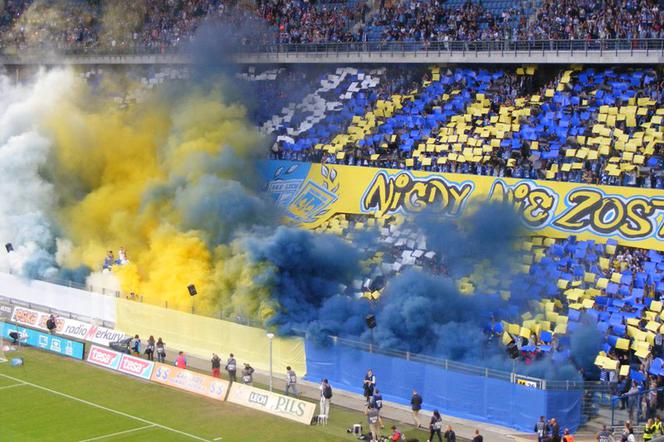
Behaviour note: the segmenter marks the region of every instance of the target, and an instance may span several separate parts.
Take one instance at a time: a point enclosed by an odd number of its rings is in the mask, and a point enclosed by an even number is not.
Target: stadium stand
[[[621,376],[628,376],[640,382],[661,380],[664,356],[661,337],[663,307],[660,300],[664,292],[664,254],[658,251],[621,247],[613,239],[605,242],[579,241],[572,237],[563,241],[535,235],[521,245],[521,261],[514,263],[511,275],[499,275],[479,267],[457,281],[461,293],[499,293],[504,297],[526,293],[539,293],[541,297],[530,314],[524,314],[520,322],[487,322],[486,334],[507,343],[514,337],[524,360],[533,362],[552,352],[554,361],[565,361],[573,356],[568,335],[582,325],[584,318],[591,318],[604,338],[603,348],[594,362],[602,371],[600,378],[613,394],[626,393]],[[386,247],[368,262],[378,267],[369,274],[386,277],[413,267],[423,268],[435,274],[446,274],[445,268],[434,252],[427,249],[426,239],[417,232],[398,227],[404,220],[397,216],[381,221],[381,243]],[[379,224],[372,218],[337,216],[321,226],[319,230],[351,238],[359,230],[370,229]],[[364,291],[363,297],[380,302],[381,291],[359,283],[355,287]],[[511,286],[505,286],[504,281],[511,281]]]
[[[579,183],[662,188],[662,79],[656,68],[565,68],[546,71],[527,66],[513,69],[488,70],[459,67],[452,68],[404,69],[387,68],[371,71],[378,94],[356,86],[363,77],[361,69],[351,71],[357,95],[342,87],[332,90],[319,87],[343,75],[344,68],[337,68],[334,74],[315,73],[307,80],[309,90],[326,90],[316,107],[311,99],[284,104],[284,108],[262,126],[265,131],[274,135],[273,158],[340,164],[550,180]],[[596,241],[533,236],[522,245],[520,259],[513,265],[510,288],[502,285],[498,276],[478,267],[456,281],[462,293],[498,293],[505,298],[517,293],[539,293],[540,299],[520,321],[487,323],[487,334],[506,343],[515,336],[521,359],[532,362],[552,353],[554,362],[573,358],[569,334],[591,319],[603,336],[603,348],[594,361],[600,373],[587,373],[587,379],[601,379],[610,394],[625,394],[631,386],[625,375],[639,382],[642,390],[660,385],[663,361],[660,299],[664,291],[664,255],[657,251],[619,246],[615,240]],[[324,222],[317,230],[350,238],[364,229],[378,229],[384,248],[369,260],[368,282],[357,281],[354,287],[365,297],[380,303],[381,287],[373,282],[415,266],[437,274],[445,273],[445,268],[419,232],[402,229],[402,215],[382,217],[338,215]]]
[[[273,141],[271,159],[343,165],[657,189],[664,189],[663,73],[659,67],[533,67],[403,66],[249,67],[238,75],[250,85],[257,99],[250,116]],[[245,44],[416,43],[412,48],[427,48],[430,42],[493,42],[549,40],[585,41],[614,39],[655,39],[664,39],[664,11],[657,0],[615,0],[596,2],[587,0],[445,1],[400,0],[319,2],[272,0],[245,2],[191,0],[118,3],[126,16],[123,21],[113,20],[115,9],[100,1],[64,2],[57,7],[29,0],[4,1],[0,17],[0,41],[6,54],[35,48],[110,53],[114,51],[165,53],[186,45],[206,20],[223,19],[232,25],[249,29]],[[485,332],[488,340],[515,341],[521,358],[529,363],[551,355],[554,362],[575,359],[569,333],[583,327],[588,318],[602,335],[602,350],[594,361],[600,373],[582,373],[587,380],[598,376],[613,395],[630,392],[630,379],[639,383],[641,390],[662,384],[664,377],[664,305],[664,252],[621,246],[614,240],[598,241],[531,236],[520,247],[518,259],[503,276],[478,265],[455,281],[460,293],[492,293],[507,299],[522,293],[536,293],[540,297],[520,319],[509,310],[501,320],[487,322]],[[351,289],[374,302],[380,302],[382,286],[379,281],[412,268],[425,269],[433,274],[446,274],[446,265],[429,247],[421,231],[404,227],[403,215],[376,216],[336,214],[315,229],[352,239],[359,231],[377,230],[381,248],[364,263],[366,280],[357,280]],[[140,82],[144,88],[188,76],[184,70],[166,68],[145,73]],[[140,89],[116,100],[122,107],[142,98]],[[93,70],[82,74],[92,82],[102,73]]]
[[[481,2],[472,2],[464,0],[453,0],[446,2],[429,2],[408,0],[383,8],[371,18],[367,27],[368,40],[407,41],[442,41],[459,40],[463,41],[492,40],[574,39],[578,40],[616,38],[661,38],[662,13],[656,1],[627,1],[609,2],[579,1],[556,1],[546,0],[542,2],[529,1],[515,2],[496,0]]]
[[[412,0],[369,2],[362,0],[311,3],[303,1],[263,0],[251,2],[189,0],[174,2],[167,1],[102,3],[93,1],[61,2],[55,7],[47,3],[28,0],[11,0],[4,2],[0,22],[0,37],[5,51],[16,52],[31,48],[82,51],[146,52],[153,53],[168,52],[189,42],[201,24],[207,20],[223,19],[234,28],[248,30],[244,43],[265,44],[279,43],[285,44],[357,42],[442,42],[564,40],[619,39],[656,39],[664,37],[662,25],[664,12],[656,0],[619,0],[607,2],[580,1],[522,0],[516,3],[504,0],[477,1],[455,0],[440,2]]]
[[[258,91],[259,103],[252,116],[265,132],[274,135],[273,158],[343,164],[588,183],[661,188],[662,82],[659,71],[649,68],[590,68],[568,67],[550,70],[528,66],[503,69],[420,67],[407,66],[364,69],[357,67],[271,67],[248,67],[238,75]],[[523,360],[533,362],[551,355],[557,362],[573,358],[569,333],[581,327],[589,316],[602,334],[603,346],[595,361],[600,373],[587,373],[588,380],[600,377],[611,393],[626,392],[625,373],[645,386],[662,379],[662,307],[660,301],[664,288],[664,253],[620,246],[614,240],[596,241],[533,236],[521,245],[520,255],[505,278],[512,282],[506,287],[498,275],[478,266],[455,282],[462,293],[497,293],[506,298],[523,293],[538,293],[540,298],[528,314],[516,319],[486,322],[487,338],[506,341],[514,337]],[[340,214],[322,223],[316,230],[349,238],[366,229],[378,229],[381,249],[365,263],[367,281],[357,281],[352,288],[364,297],[380,303],[382,286],[375,282],[411,268],[424,268],[434,274],[445,274],[445,267],[420,232],[404,227],[403,215],[377,217]],[[145,87],[186,74],[168,69],[147,73],[142,82]]]
[[[262,127],[266,132],[277,135],[273,156],[282,159],[302,159],[346,164],[497,176],[518,177],[612,185],[662,188],[664,181],[661,174],[662,82],[660,74],[655,69],[574,68],[537,74],[534,67],[490,71],[483,69],[434,67],[423,74],[419,84],[409,81],[406,74],[384,69],[377,77],[378,84],[389,84],[387,92],[363,94],[364,83],[356,83],[357,92],[341,93],[341,89],[314,105],[310,98],[286,105],[280,114]],[[300,126],[295,110],[314,113],[304,117],[305,124]]]

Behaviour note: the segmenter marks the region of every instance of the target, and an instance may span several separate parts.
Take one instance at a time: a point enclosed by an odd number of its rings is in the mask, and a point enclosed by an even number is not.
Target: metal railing
[[[499,52],[508,53],[609,52],[655,52],[664,53],[664,39],[605,39],[601,40],[503,40],[481,41],[383,42],[312,43],[302,44],[285,44],[251,45],[244,46],[237,52],[256,53],[327,53],[372,52],[403,53],[413,52],[442,53],[474,52],[491,53]]]
[[[447,370],[478,376],[501,380],[514,383],[519,383],[518,380],[529,381],[534,384],[533,387],[545,390],[582,390],[587,384],[583,381],[570,381],[549,380],[520,374],[515,371],[509,371],[490,368],[438,358],[420,354],[381,348],[370,343],[358,341],[346,338],[334,337],[330,336],[334,345],[341,345],[373,353],[394,357],[441,367]]]
[[[232,50],[237,54],[245,55],[266,54],[310,54],[329,55],[349,53],[384,53],[389,54],[422,53],[426,54],[491,53],[515,54],[580,53],[627,53],[664,54],[664,39],[600,39],[596,40],[501,40],[479,41],[382,41],[318,43],[300,43],[296,44],[280,43],[258,44],[249,42],[235,46]],[[33,57],[39,53],[75,56],[135,56],[176,55],[187,56],[187,44],[180,46],[160,46],[135,44],[135,45],[113,47],[97,45],[87,47],[74,45],[62,47],[0,47],[0,55],[9,56],[19,56],[27,52]]]
[[[651,395],[651,393],[655,393],[655,397],[658,392],[664,392],[664,387],[660,387],[642,391],[637,393],[614,395],[611,398],[611,426],[622,425],[628,420],[633,424],[637,424],[641,422],[645,422],[648,418],[647,411],[644,407],[644,397]],[[657,403],[651,405],[656,410]]]

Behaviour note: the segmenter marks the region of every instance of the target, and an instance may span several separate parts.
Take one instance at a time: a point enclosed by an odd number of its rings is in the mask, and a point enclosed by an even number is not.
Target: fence
[[[424,355],[381,348],[369,343],[352,340],[347,338],[331,337],[333,345],[341,346],[379,355],[398,358],[413,362],[427,364],[439,367],[447,370],[470,375],[485,377],[537,388],[544,390],[582,390],[586,384],[582,381],[554,381],[518,374],[515,370],[509,371],[500,370],[447,360]]]
[[[520,374],[514,369],[510,371],[501,370],[437,358],[431,356],[383,348],[368,342],[363,342],[347,338],[331,336],[331,340],[335,344],[365,352],[403,359],[409,361],[437,366],[444,369],[460,373],[506,381],[545,390],[581,390],[587,385],[583,381],[567,380],[560,381],[543,379]],[[85,290],[104,295],[136,301],[143,304],[143,297],[139,295],[134,299],[126,293],[60,279],[51,278],[43,280],[53,284]],[[223,316],[219,313],[215,318],[234,323],[263,329],[263,324],[257,321],[245,318]],[[170,306],[166,304],[148,304],[168,310]],[[299,335],[304,336],[304,332]]]
[[[377,378],[376,385],[385,399],[406,405],[410,403],[411,392],[414,388],[423,396],[425,409],[437,409],[449,415],[513,427],[523,431],[532,431],[532,425],[542,416],[555,416],[563,426],[576,430],[583,422],[582,408],[584,395],[582,389],[549,389],[543,389],[515,382],[516,378],[509,373],[445,361],[434,363],[434,359],[411,356],[407,359],[399,356],[394,352],[374,352],[343,340],[335,339],[330,346],[322,346],[305,338],[305,348],[307,371],[306,379],[317,382],[326,377],[335,387],[362,394],[362,381],[367,369],[372,368]]]
[[[325,54],[360,53],[400,54],[413,52],[430,54],[481,53],[547,54],[602,53],[627,53],[664,54],[664,39],[599,39],[595,40],[503,40],[481,41],[431,41],[405,42],[383,41],[316,43],[286,44],[287,43],[259,44],[246,43],[233,49],[239,54]],[[128,56],[171,55],[186,53],[182,47],[157,47],[138,44],[124,47],[84,47],[73,44],[55,49],[59,54],[75,56],[87,55]],[[13,56],[23,53],[25,48],[18,47],[14,48],[1,48],[0,55]],[[54,47],[44,48],[44,53],[52,53]],[[31,48],[31,54],[38,52],[40,48]]]
[[[358,52],[404,53],[408,52],[453,53],[457,52],[520,53],[540,53],[608,52],[658,52],[664,54],[664,39],[605,39],[601,40],[506,40],[480,41],[444,41],[422,42],[362,42],[328,43],[286,44],[251,45],[243,46],[240,52],[255,53],[335,53]]]
[[[644,422],[650,417],[654,417],[655,412],[659,405],[664,406],[664,401],[662,401],[662,394],[664,394],[664,387],[660,387],[629,394],[612,395],[610,399],[611,413],[611,426],[623,425],[628,420],[634,425]],[[651,411],[650,415],[645,401],[651,397],[653,399],[650,401]]]

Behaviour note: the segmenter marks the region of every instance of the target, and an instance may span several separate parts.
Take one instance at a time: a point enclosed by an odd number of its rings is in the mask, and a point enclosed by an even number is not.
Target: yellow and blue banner
[[[297,178],[288,180],[288,194],[275,195],[281,205],[286,208],[288,216],[305,227],[315,228],[337,214],[363,214],[381,218],[397,214],[415,213],[428,208],[439,211],[441,215],[454,217],[459,215],[470,205],[486,201],[506,201],[512,203],[521,215],[525,226],[535,234],[564,238],[574,235],[581,239],[594,239],[604,242],[611,238],[624,245],[664,251],[664,192],[660,190],[611,186],[602,186],[573,183],[403,170],[398,170],[340,165],[299,163]],[[296,164],[291,162],[269,161],[269,170],[287,170]],[[274,174],[268,177],[268,192],[285,187],[279,183],[282,179]]]

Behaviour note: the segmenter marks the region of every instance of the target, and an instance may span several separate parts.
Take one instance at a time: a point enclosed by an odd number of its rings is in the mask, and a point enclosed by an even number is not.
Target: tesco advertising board
[[[147,360],[125,354],[123,354],[117,370],[124,373],[139,377],[143,379],[150,380],[155,363]]]
[[[92,345],[88,355],[87,361],[93,364],[101,366],[127,374],[135,376],[144,379],[149,380],[152,374],[154,367],[154,362],[146,360],[126,354],[120,353],[110,349]]]
[[[100,347],[95,345],[92,345],[88,354],[87,362],[97,365],[115,370],[117,370],[119,365],[122,354],[118,352],[105,348]]]

